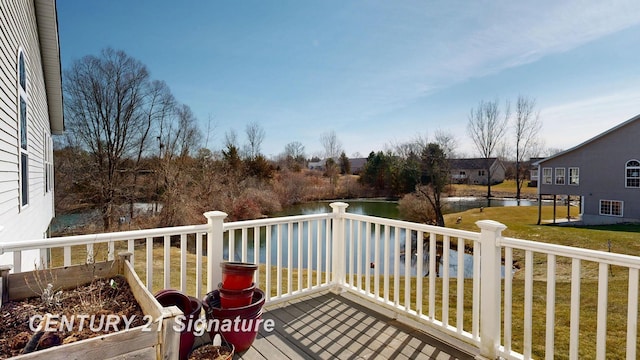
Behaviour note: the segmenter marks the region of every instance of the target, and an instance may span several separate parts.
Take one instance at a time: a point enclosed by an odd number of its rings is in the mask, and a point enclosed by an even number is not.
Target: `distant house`
[[[449,161],[450,169],[451,182],[459,184],[470,184],[487,185],[488,177],[488,171],[491,170],[491,184],[495,184],[503,182],[505,178],[505,167],[499,159],[495,158],[472,158],[468,159],[452,159]]]
[[[545,195],[564,196],[577,195],[580,201],[582,222],[586,224],[603,224],[627,222],[640,222],[640,147],[637,142],[640,137],[640,114],[594,137],[575,147],[542,160],[537,163],[540,170],[540,180],[538,184],[538,193],[540,198]]]
[[[61,80],[61,73],[56,4],[55,0],[3,0],[0,4],[0,16],[2,20],[2,35],[0,39],[0,82],[2,83],[0,121],[0,201],[0,242],[19,239],[31,240],[47,237],[49,225],[54,215],[54,190],[52,134],[61,134],[64,128]],[[7,253],[0,256],[0,264],[13,264],[20,263],[23,269],[33,268],[36,261],[46,256],[38,251],[24,251],[19,258]]]
[[[326,160],[319,160],[317,161],[309,161],[308,164],[308,169],[311,170],[315,170],[324,171],[326,167]]]
[[[349,158],[351,174],[358,175],[364,167],[367,161],[367,158]]]

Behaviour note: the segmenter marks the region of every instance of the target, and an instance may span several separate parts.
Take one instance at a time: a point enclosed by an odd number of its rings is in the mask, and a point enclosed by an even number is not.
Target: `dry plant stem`
[[[42,299],[43,303],[47,309],[55,309],[61,305],[63,298],[63,292],[54,285],[57,283],[57,275],[50,269],[38,269],[37,264],[34,264],[36,269],[33,272],[33,277],[34,285],[30,282],[28,277],[25,277],[25,282],[28,288]]]

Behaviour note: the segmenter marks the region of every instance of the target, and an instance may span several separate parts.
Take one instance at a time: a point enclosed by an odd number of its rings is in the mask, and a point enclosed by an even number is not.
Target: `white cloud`
[[[478,23],[460,37],[449,47],[451,60],[443,64],[444,68],[457,76],[461,80],[467,77],[487,75],[508,68],[533,62],[547,55],[567,51],[594,40],[640,23],[640,3],[634,0],[609,2],[558,1],[540,2],[497,2],[491,4],[472,15]],[[463,19],[452,19],[458,21]]]
[[[577,145],[623,122],[640,113],[640,89],[627,89],[627,91],[622,91],[596,97],[581,99],[576,101],[542,109],[540,115],[543,122],[543,136],[548,147],[567,149]]]

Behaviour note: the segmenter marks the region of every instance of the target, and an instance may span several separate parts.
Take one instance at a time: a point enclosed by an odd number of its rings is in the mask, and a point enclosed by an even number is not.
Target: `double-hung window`
[[[542,171],[542,183],[548,185],[553,184],[552,179],[552,168],[543,168]]]
[[[565,185],[565,168],[555,168],[555,184],[558,185]]]
[[[579,185],[579,168],[577,167],[570,167],[569,170],[569,185]]]
[[[19,165],[20,171],[20,203],[21,207],[27,206],[29,202],[29,166],[28,143],[28,128],[27,115],[28,111],[27,78],[26,64],[24,52],[20,49],[18,53],[18,89],[19,145],[20,161]]]

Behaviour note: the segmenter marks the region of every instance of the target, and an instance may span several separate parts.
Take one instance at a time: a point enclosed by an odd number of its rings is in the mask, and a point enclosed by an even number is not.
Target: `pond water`
[[[288,226],[292,226],[292,256],[293,267],[298,267],[298,247],[302,246],[302,267],[326,271],[324,260],[319,265],[314,255],[308,265],[307,250],[310,245],[314,250],[319,248],[316,234],[320,233],[320,243],[321,259],[326,259],[326,245],[324,241],[327,229],[325,221],[314,221],[310,224],[306,223],[302,224],[302,241],[298,242],[298,223],[281,225],[279,230],[283,240],[279,246],[276,242],[278,227],[271,227],[272,243],[268,252],[266,248],[266,228],[261,228],[259,254],[260,262],[264,263],[268,253],[272,264],[276,264],[278,252],[280,253],[282,265],[287,267],[289,255],[287,236],[289,232]],[[404,229],[390,228],[388,240],[384,236],[384,227],[381,227],[378,247],[380,256],[378,263],[374,264],[381,275],[387,266],[392,274],[396,260],[400,262],[400,275],[405,275],[405,258],[403,254],[394,254],[395,242],[399,240],[400,250],[405,248],[406,233]],[[346,212],[394,219],[400,219],[397,202],[378,200],[345,200],[349,205]],[[294,205],[271,217],[277,217],[295,215],[303,215],[332,212],[329,200]],[[80,226],[88,221],[100,221],[97,211],[84,213],[63,215],[55,218],[52,228],[59,227]],[[446,198],[445,212],[457,212],[488,205],[485,198]],[[362,274],[373,271],[370,266],[375,258],[375,247],[373,229],[371,229],[369,254],[360,251],[360,262],[354,261],[353,267],[355,272],[359,263]],[[473,256],[464,253],[464,264],[462,268],[466,277],[473,277]],[[452,278],[458,275],[457,251],[451,249],[449,273]],[[517,206],[516,201],[508,199],[492,199],[490,206]],[[235,260],[239,261],[242,248],[239,240],[240,234],[236,232],[234,244]],[[414,244],[410,267],[410,275],[417,276],[417,261]],[[425,249],[423,259],[423,276],[427,275],[429,258],[427,249]],[[253,243],[251,240],[248,245],[249,260],[253,262]],[[226,235],[225,241],[224,255],[227,259],[229,252],[229,241]],[[535,201],[522,200],[520,206],[537,205]],[[385,242],[389,242],[389,252],[387,257],[383,258]],[[437,264],[438,274],[442,274],[442,260]],[[360,224],[360,234],[365,234],[364,224]],[[347,222],[347,234],[351,234],[351,224]],[[249,229],[248,238],[253,240],[253,230]],[[308,226],[311,226],[312,238],[308,237]],[[415,232],[411,237],[415,245]],[[347,263],[347,270],[352,266]],[[355,240],[354,247],[358,246]]]
[[[347,260],[347,272],[352,266],[355,274],[359,265],[361,274],[372,273],[371,263],[382,274],[387,266],[392,274],[396,260],[400,262],[399,275],[405,275],[405,258],[404,254],[406,234],[406,230],[391,227],[388,239],[384,237],[384,225],[380,230],[380,239],[378,243],[379,261],[375,263],[375,240],[373,226],[369,232],[370,249],[367,254],[363,249],[360,253],[360,259],[355,259],[353,265]],[[289,257],[288,240],[288,226],[292,226],[292,262],[294,268],[298,266],[298,249],[301,245],[302,252],[301,261],[304,268],[308,268],[307,250],[310,245],[314,249],[318,249],[317,232],[321,234],[320,239],[321,259],[325,259],[326,253],[325,235],[327,230],[324,222],[314,221],[310,225],[306,223],[302,224],[302,243],[298,242],[298,223],[290,225],[285,224],[281,225],[279,230],[283,241],[278,245],[275,240],[278,233],[278,227],[271,227],[271,235],[272,241],[269,254],[271,264],[275,264],[280,253],[282,265],[287,266]],[[347,212],[351,213],[396,219],[400,218],[397,202],[369,200],[346,200],[349,205]],[[305,215],[331,212],[330,201],[320,201],[295,205],[273,216]],[[479,198],[447,198],[449,212],[455,212],[487,205],[487,200]],[[366,234],[365,224],[346,222],[347,241],[351,240],[351,234]],[[457,250],[450,250],[449,255],[449,277],[456,277],[459,270]],[[417,276],[417,259],[415,251],[416,238],[417,234],[413,232],[410,237],[412,241],[412,254],[410,258],[410,276]],[[462,267],[465,278],[473,277],[473,256],[469,254],[463,254],[464,263]],[[265,262],[267,256],[265,228],[261,230],[261,237],[260,261]],[[423,276],[428,275],[429,263],[429,253],[425,247],[422,262]],[[491,206],[514,206],[518,204],[514,200],[496,200],[492,199]],[[314,255],[311,260],[310,269],[325,271],[325,264],[321,260],[319,265]],[[353,248],[365,249],[365,236],[360,237],[360,241],[354,235]],[[235,261],[240,261],[241,245],[239,240],[234,240]],[[253,261],[253,243],[248,244],[249,261]],[[443,273],[443,263],[440,259],[437,265],[439,275]],[[385,242],[388,242],[388,257],[383,257]],[[394,254],[397,240],[401,249],[400,254]],[[535,202],[522,201],[521,206],[535,205]],[[228,240],[226,238],[224,256],[228,257]],[[254,237],[251,229],[247,235],[250,240]],[[353,258],[348,254],[351,247],[347,245],[347,259]],[[308,226],[311,226],[311,238],[308,237],[309,231]],[[239,239],[240,234],[235,234],[235,238]],[[504,267],[502,271],[504,276]]]

